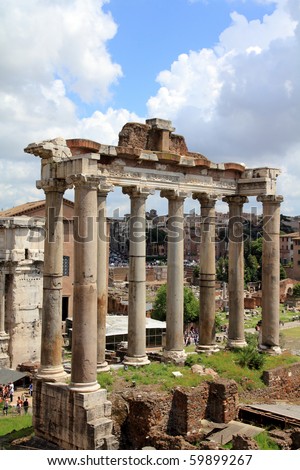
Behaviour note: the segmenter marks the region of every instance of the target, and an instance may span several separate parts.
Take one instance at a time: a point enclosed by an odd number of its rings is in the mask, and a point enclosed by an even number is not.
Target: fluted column
[[[199,200],[201,207],[201,222],[200,231],[201,235],[200,250],[200,304],[199,327],[199,343],[196,349],[197,352],[212,352],[218,350],[215,341],[215,281],[216,277],[215,254],[215,205],[217,198],[215,195],[210,195],[203,193],[194,193],[193,198]]]
[[[129,288],[128,311],[128,350],[123,362],[127,365],[139,366],[148,364],[150,362],[146,354],[146,241],[145,230],[146,226],[145,211],[145,203],[150,191],[137,187],[123,187],[123,193],[130,195],[131,207],[131,211],[129,223]]]
[[[109,251],[109,236],[107,232],[106,201],[107,195],[112,188],[103,188],[103,186],[98,188],[98,235],[97,246],[98,250],[97,271],[97,372],[102,372],[109,371],[110,367],[105,359],[106,341],[106,319],[108,303],[108,273]]]
[[[163,353],[164,357],[176,361],[186,359],[186,354],[183,348],[184,312],[184,212],[184,200],[187,195],[173,190],[165,190],[161,192],[161,197],[166,197],[168,200],[168,231],[167,286],[167,307],[166,322],[167,326],[166,331],[166,347]]]
[[[283,200],[283,196],[269,195],[257,197],[257,200],[263,204],[263,237],[262,260],[262,324],[261,328],[262,334],[260,348],[271,353],[280,353],[279,340],[279,315],[280,293],[280,245],[279,241],[280,229],[280,205]]]
[[[74,230],[74,300],[72,334],[72,360],[70,389],[75,391],[86,392],[94,391],[100,388],[97,379],[97,219],[97,190],[99,182],[98,178],[82,175],[78,175],[72,179],[75,187]]]
[[[54,179],[39,182],[38,187],[44,190],[46,198],[46,220],[45,224],[46,232],[44,247],[43,297],[42,325],[41,340],[41,364],[36,378],[38,378],[49,381],[64,381],[67,375],[63,369],[62,360],[62,315],[61,311],[62,299],[62,274],[63,252],[63,198],[64,192],[67,186],[64,180]]]
[[[229,231],[228,235],[229,239],[228,281],[229,301],[229,325],[227,347],[232,348],[244,347],[248,344],[245,340],[244,325],[244,254],[243,231],[242,214],[243,204],[249,201],[247,197],[236,195],[223,198],[223,201],[228,203],[229,207]]]

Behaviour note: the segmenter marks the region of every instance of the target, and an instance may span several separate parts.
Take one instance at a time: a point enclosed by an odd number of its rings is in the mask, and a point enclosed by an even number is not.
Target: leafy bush
[[[257,351],[256,347],[252,346],[253,345],[249,345],[245,347],[240,349],[237,353],[237,364],[244,368],[248,367],[249,369],[253,369],[257,370],[262,369],[265,363],[265,356],[261,353]]]
[[[245,332],[245,339],[248,345],[248,346],[257,347],[258,341],[258,337],[257,333],[253,333]]]

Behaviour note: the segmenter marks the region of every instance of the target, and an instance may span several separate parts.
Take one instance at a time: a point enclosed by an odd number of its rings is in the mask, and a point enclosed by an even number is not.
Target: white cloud
[[[264,16],[263,21],[249,21],[243,16],[237,13],[231,13],[232,23],[220,36],[219,42],[214,49],[194,51],[179,57],[171,66],[169,70],[161,72],[157,77],[160,87],[156,95],[148,100],[148,116],[160,116],[171,119],[180,134],[185,135],[189,148],[203,153],[212,161],[243,161],[249,166],[266,166],[281,167],[284,163],[287,172],[281,179],[286,183],[289,177],[293,182],[300,177],[300,168],[295,171],[294,161],[300,150],[299,122],[300,118],[300,64],[299,29],[300,9],[299,2],[292,0],[277,0],[274,13]],[[295,200],[292,195],[294,190],[293,185],[279,184],[279,188],[286,197],[283,207],[291,210]]]
[[[1,22],[0,35],[1,68],[0,83],[0,169],[1,173],[0,196],[0,207],[6,208],[26,201],[42,198],[43,194],[35,188],[35,181],[39,176],[39,160],[22,152],[29,142],[62,136],[68,138],[83,137],[107,144],[116,144],[119,131],[126,122],[144,120],[129,110],[102,107],[111,97],[112,88],[122,76],[121,66],[110,57],[107,45],[117,32],[117,26],[110,14],[103,12],[105,0],[2,0],[0,7]],[[148,100],[148,116],[172,119],[178,132],[185,135],[189,148],[204,153],[213,161],[243,161],[249,166],[269,165],[286,167],[277,187],[285,196],[284,208],[288,211],[300,213],[295,190],[300,169],[295,163],[300,152],[300,137],[298,129],[300,109],[300,91],[299,36],[300,2],[296,0],[257,0],[258,2],[276,4],[274,12],[264,17],[263,21],[249,21],[237,12],[231,15],[232,23],[221,35],[214,49],[203,49],[182,54],[165,70],[158,75],[159,91]],[[83,102],[99,103],[99,109],[82,118],[78,116],[78,105]],[[110,198],[110,207],[124,209],[128,205],[117,190]],[[157,207],[161,207],[162,200],[155,198]]]
[[[31,142],[59,136],[70,137],[83,136],[108,143],[115,139],[118,131],[117,127],[136,116],[125,110],[109,110],[105,113],[98,112],[83,120],[77,117],[78,103],[92,101],[102,103],[110,98],[111,87],[122,74],[121,67],[112,61],[107,49],[107,42],[117,33],[117,27],[111,15],[104,12],[102,8],[106,0],[16,0],[3,0],[0,4],[1,27],[0,34],[1,71],[0,80],[0,164],[1,176],[0,207],[8,207],[27,200],[38,199],[44,195],[35,188],[35,180],[39,178],[40,169],[38,160],[24,153],[23,149]]]

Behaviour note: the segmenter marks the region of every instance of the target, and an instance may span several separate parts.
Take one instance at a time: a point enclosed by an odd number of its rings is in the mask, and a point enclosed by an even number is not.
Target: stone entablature
[[[243,164],[235,163],[213,163],[200,153],[189,152],[187,148],[183,137],[172,133],[173,129],[169,121],[150,119],[145,124],[133,123],[126,123],[119,135],[119,146],[105,145],[84,139],[71,139],[65,140],[61,138],[29,144],[24,151],[41,157],[43,162],[41,178],[45,181],[52,178],[67,179],[73,175],[82,174],[89,176],[97,176],[111,186],[146,185],[150,189],[156,190],[173,189],[189,193],[196,192],[213,193],[219,196],[238,194],[245,196],[272,194],[276,194],[276,178],[281,173],[279,169],[265,168],[246,169]]]

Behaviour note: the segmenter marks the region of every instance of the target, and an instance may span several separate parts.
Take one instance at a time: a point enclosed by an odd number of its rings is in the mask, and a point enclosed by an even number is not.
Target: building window
[[[69,276],[70,262],[70,257],[68,256],[63,256],[63,276]]]

